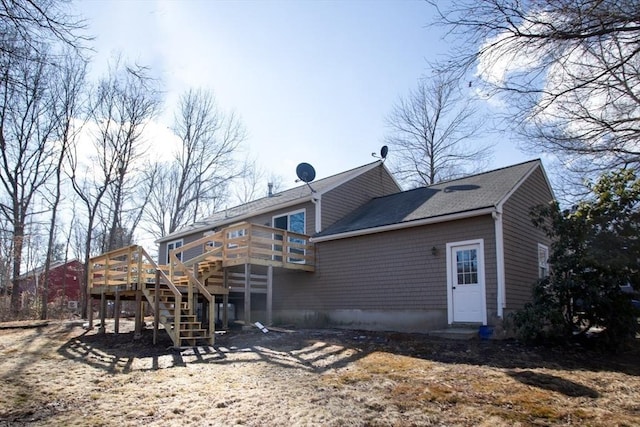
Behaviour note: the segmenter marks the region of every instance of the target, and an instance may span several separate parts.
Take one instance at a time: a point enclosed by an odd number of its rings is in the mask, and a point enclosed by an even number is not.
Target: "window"
[[[169,264],[170,262],[170,251],[180,247],[183,246],[183,240],[181,239],[182,240],[178,240],[167,243],[166,258],[166,263]],[[182,253],[177,253],[176,255],[178,259],[178,260],[182,261]]]
[[[538,244],[538,264],[539,278],[545,278],[549,276],[549,266],[548,266],[549,248],[542,244]]]
[[[273,217],[273,227],[297,233],[304,234],[306,229],[305,224],[305,210],[291,212],[283,215]],[[304,255],[304,249],[296,248],[289,248],[288,253]],[[305,240],[293,237],[289,237],[289,242],[293,243],[306,244]],[[291,257],[286,260],[292,262],[303,263],[305,259]],[[274,245],[274,250],[278,251],[282,251],[282,246],[278,245]],[[281,240],[282,236],[275,236],[276,239]],[[275,256],[275,260],[281,260],[281,257]]]
[[[245,236],[246,234],[246,229],[242,228],[244,229],[238,229],[231,231],[227,233],[227,239],[230,240],[238,239]],[[228,243],[228,248],[231,248],[230,249],[239,247],[240,246],[236,243]]]
[[[273,227],[285,230],[303,234],[305,233],[305,212],[303,209],[302,211],[298,211],[279,216],[273,217]]]
[[[458,285],[473,284],[478,284],[478,264],[477,249],[462,249],[457,251],[456,252],[456,261],[457,283]]]
[[[246,229],[238,229],[236,230],[235,230],[228,232],[227,236],[229,239],[233,239],[245,236],[246,232]]]

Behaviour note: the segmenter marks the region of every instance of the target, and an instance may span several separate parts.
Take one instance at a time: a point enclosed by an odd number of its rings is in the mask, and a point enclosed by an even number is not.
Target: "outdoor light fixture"
[[[434,245],[431,249],[431,252],[433,256],[436,256],[437,254],[437,249]]]

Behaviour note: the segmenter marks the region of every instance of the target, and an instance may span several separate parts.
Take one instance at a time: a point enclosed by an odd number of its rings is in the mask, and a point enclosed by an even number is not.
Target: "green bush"
[[[516,332],[520,338],[529,341],[569,341],[588,337],[612,350],[617,350],[635,338],[638,327],[638,312],[632,306],[630,296],[622,292],[621,287],[630,285],[635,289],[640,289],[640,277],[638,269],[640,258],[640,181],[634,171],[623,170],[603,175],[597,184],[591,186],[592,197],[571,208],[561,211],[556,203],[536,208],[533,213],[534,223],[546,231],[552,240],[550,259],[551,272],[548,278],[535,284],[532,302],[514,315],[512,321]]]

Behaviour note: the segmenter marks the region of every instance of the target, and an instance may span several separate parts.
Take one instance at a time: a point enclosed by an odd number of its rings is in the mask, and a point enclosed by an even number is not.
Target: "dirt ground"
[[[297,330],[289,332],[232,331],[217,337],[215,347],[200,347],[183,351],[173,350],[166,334],[160,330],[158,345],[152,345],[152,330],[146,329],[141,340],[133,341],[130,322],[121,323],[121,334],[113,334],[109,323],[106,334],[83,330],[81,322],[54,322],[30,329],[0,329],[0,425],[107,426],[207,426],[410,426],[425,426],[640,425],[640,350],[612,356],[576,348],[560,350],[524,347],[514,341],[451,341],[422,335],[338,330]]]

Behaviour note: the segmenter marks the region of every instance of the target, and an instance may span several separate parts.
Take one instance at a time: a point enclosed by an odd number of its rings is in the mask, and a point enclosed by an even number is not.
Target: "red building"
[[[48,297],[48,301],[52,302],[63,296],[68,301],[79,301],[81,296],[80,287],[83,281],[84,273],[84,266],[76,259],[66,262],[54,262],[50,267],[49,274]],[[20,276],[20,292],[30,294],[34,296],[39,295],[44,287],[44,266],[30,271]]]

